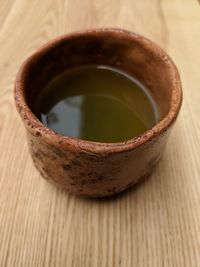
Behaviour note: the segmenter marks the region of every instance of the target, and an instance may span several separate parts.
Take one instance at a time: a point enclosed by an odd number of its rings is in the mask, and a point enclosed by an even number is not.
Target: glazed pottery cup
[[[44,46],[25,61],[18,74],[15,85],[15,100],[17,109],[25,126],[30,150],[34,164],[44,178],[65,189],[69,192],[87,196],[102,197],[116,194],[130,187],[151,174],[162,155],[170,130],[176,119],[181,105],[182,97],[181,84],[179,74],[175,65],[166,53],[154,43],[140,35],[120,29],[96,29],[69,34],[55,39]],[[140,135],[124,142],[114,143],[102,143],[82,140],[61,135],[46,127],[36,116],[36,110],[38,97],[45,86],[51,79],[67,69],[90,64],[108,65],[128,73],[145,85],[154,99],[160,114],[160,121],[152,128]]]

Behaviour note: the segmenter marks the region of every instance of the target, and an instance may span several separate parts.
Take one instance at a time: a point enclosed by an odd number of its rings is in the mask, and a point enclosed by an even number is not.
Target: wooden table
[[[200,267],[200,125],[200,6],[197,0],[92,0],[29,0],[0,0],[0,266],[23,267],[33,266],[60,267],[64,266],[71,267],[118,267]],[[152,177],[141,185],[116,198],[104,200],[84,199],[67,194],[42,179],[34,167],[28,152],[24,129],[14,106],[13,95],[13,85],[17,70],[24,59],[49,40],[61,34],[80,29],[104,26],[121,27],[143,34],[156,42],[168,52],[177,64],[181,74],[184,93],[184,100],[181,113],[169,141],[164,157]]]

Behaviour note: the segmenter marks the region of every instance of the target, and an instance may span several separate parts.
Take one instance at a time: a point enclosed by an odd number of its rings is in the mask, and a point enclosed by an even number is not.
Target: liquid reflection
[[[130,139],[135,136],[145,131],[154,125],[158,119],[158,113],[151,97],[143,86],[128,77],[119,72],[114,71],[109,68],[103,68],[90,68],[88,73],[88,68],[76,70],[72,73],[67,72],[50,84],[41,98],[40,109],[40,117],[42,122],[55,131],[64,135],[93,141],[108,142],[118,142]]]

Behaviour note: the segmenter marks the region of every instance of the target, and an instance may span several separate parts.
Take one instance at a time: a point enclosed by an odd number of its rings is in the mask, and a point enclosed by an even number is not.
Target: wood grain
[[[123,267],[200,267],[200,130],[200,89],[199,76],[200,54],[200,7],[197,0],[122,0],[84,0],[42,0],[28,1],[24,0],[8,1],[0,0],[0,153],[0,266],[43,266],[102,267],[106,266]],[[181,113],[170,139],[162,161],[150,179],[133,189],[113,199],[97,200],[80,198],[69,195],[43,180],[35,169],[29,155],[23,127],[14,107],[13,96],[13,84],[17,70],[24,59],[47,41],[58,35],[75,30],[103,26],[122,27],[143,34],[156,42],[168,52],[177,64],[181,74],[184,92],[184,101]]]

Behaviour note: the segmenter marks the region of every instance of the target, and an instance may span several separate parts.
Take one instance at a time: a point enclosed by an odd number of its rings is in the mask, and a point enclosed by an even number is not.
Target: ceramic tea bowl
[[[151,174],[163,153],[170,130],[176,119],[179,112],[182,100],[182,94],[180,78],[176,66],[166,53],[154,43],[144,37],[134,33],[119,29],[95,29],[69,34],[58,38],[48,43],[26,60],[20,69],[15,82],[15,98],[16,106],[26,129],[28,143],[34,164],[44,178],[65,189],[69,192],[87,196],[100,197],[113,195],[130,187]],[[106,65],[119,69],[128,73],[145,85],[154,99],[160,115],[160,121],[152,128],[140,135],[124,142],[114,143],[102,143],[82,140],[61,135],[46,127],[36,116],[37,103],[38,97],[45,86],[51,79],[67,69],[91,64]]]

